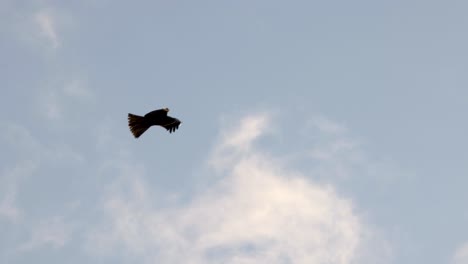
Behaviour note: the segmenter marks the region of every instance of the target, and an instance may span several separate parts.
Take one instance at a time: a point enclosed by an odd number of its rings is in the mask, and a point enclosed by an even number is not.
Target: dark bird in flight
[[[178,129],[181,121],[176,118],[171,117],[167,115],[170,109],[166,108],[161,109],[150,112],[143,116],[140,116],[129,113],[128,116],[128,122],[130,130],[134,136],[136,138],[140,137],[148,128],[155,125],[164,127],[166,129],[171,133]]]

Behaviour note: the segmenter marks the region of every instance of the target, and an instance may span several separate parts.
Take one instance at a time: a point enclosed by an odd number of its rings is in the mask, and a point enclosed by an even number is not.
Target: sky
[[[468,110],[467,1],[400,0],[392,1],[264,1],[134,1],[84,0],[80,1],[34,0],[24,1],[0,0],[0,74],[2,94],[0,101],[0,262],[14,264],[31,263],[233,263],[414,264],[468,264],[468,150],[466,114]],[[138,139],[132,137],[127,125],[127,113],[142,114],[165,107],[184,123],[174,134],[153,126]]]

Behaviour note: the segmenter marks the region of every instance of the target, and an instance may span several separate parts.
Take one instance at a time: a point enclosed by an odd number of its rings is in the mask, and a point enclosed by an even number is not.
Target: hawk
[[[148,113],[143,116],[133,115],[135,114],[128,113],[128,123],[130,130],[135,138],[139,137],[150,127],[155,125],[164,127],[166,129],[171,133],[178,129],[180,124],[183,123],[179,119],[168,116],[169,108],[162,108]]]

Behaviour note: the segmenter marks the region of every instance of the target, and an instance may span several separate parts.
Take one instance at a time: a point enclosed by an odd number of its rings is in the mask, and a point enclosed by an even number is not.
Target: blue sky
[[[468,4],[462,1],[142,1],[85,0],[76,2],[38,0],[24,1],[0,1],[0,43],[2,94],[0,101],[0,263],[232,263],[437,263],[468,264],[467,192],[468,150],[466,115],[468,102],[466,11]],[[136,141],[128,130],[126,113],[142,114],[163,107],[170,107],[170,114],[184,121],[178,132],[170,134],[160,128],[152,128]]]

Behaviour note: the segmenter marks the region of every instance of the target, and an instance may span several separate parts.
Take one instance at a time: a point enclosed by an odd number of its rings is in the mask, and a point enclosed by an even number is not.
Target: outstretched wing
[[[180,124],[181,124],[181,121],[176,118],[175,118],[168,116],[164,119],[164,124],[160,125],[165,128],[171,133],[178,129]]]
[[[148,113],[144,116],[145,118],[154,119],[158,119],[163,118],[167,116],[167,109],[157,109],[159,110],[155,110]]]

